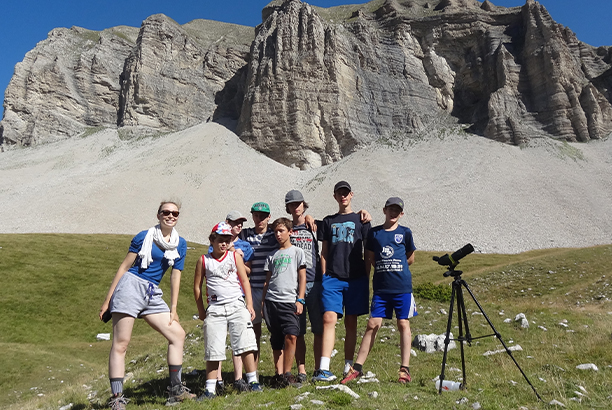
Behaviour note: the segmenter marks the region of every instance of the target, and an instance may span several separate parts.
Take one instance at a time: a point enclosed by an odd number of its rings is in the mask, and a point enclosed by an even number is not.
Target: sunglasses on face
[[[161,210],[160,213],[161,214],[164,216],[168,216],[171,215],[174,217],[178,217],[180,213],[179,211]]]

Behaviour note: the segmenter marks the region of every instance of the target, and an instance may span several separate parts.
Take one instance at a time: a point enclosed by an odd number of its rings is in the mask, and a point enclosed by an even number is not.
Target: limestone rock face
[[[578,41],[572,32],[554,22],[542,5],[530,0],[523,7],[510,9],[496,6],[488,0],[483,4],[470,0],[442,0],[435,5],[419,0],[387,0],[373,12],[364,7],[336,21],[299,0],[270,3],[263,13],[265,20],[259,27],[251,51],[245,98],[238,128],[240,137],[252,146],[282,163],[301,168],[314,167],[336,161],[363,145],[380,138],[407,137],[433,125],[432,119],[449,115],[469,127],[470,131],[507,143],[520,144],[533,137],[544,136],[579,141],[605,137],[612,129],[609,51],[596,49]]]
[[[134,127],[160,131],[179,130],[210,119],[227,118],[237,121],[243,97],[242,86],[245,82],[247,58],[253,35],[253,28],[203,20],[195,20],[182,26],[163,15],[154,15],[145,20],[140,28],[117,27],[99,32],[78,28],[53,30],[45,41],[40,42],[16,67],[15,73],[6,91],[4,105],[4,117],[0,125],[0,143],[4,145],[29,145],[60,138],[74,137],[83,133],[89,127]]]
[[[26,54],[24,60],[16,65],[14,74],[5,93],[4,108],[4,117],[0,125],[0,144],[30,145],[49,140],[73,136],[83,132],[86,127],[116,126],[120,87],[119,78],[123,69],[123,62],[134,45],[139,30],[128,27],[117,27],[99,32],[74,27],[70,29],[60,28],[52,30],[47,38]]]
[[[201,20],[182,26],[162,14],[150,16],[143,22],[136,45],[127,59],[121,78],[119,126],[139,126],[167,131],[183,129],[205,121],[212,120],[216,110],[223,114],[232,116],[237,119],[242,98],[239,81],[234,81],[234,88],[228,83],[246,64],[252,35],[247,36],[248,41],[229,48],[226,40],[233,35],[227,32],[231,25],[220,32],[217,38],[212,34],[214,21],[207,25]],[[227,85],[230,90],[222,94]],[[246,28],[251,34],[252,29]]]

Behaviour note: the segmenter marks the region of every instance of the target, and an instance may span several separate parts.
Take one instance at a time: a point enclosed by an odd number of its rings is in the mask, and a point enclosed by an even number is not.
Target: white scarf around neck
[[[141,249],[138,254],[141,259],[141,268],[147,269],[150,264],[153,260],[151,255],[153,243],[154,241],[160,249],[164,250],[164,258],[168,260],[169,267],[174,265],[174,259],[179,258],[180,256],[177,250],[179,242],[179,235],[176,229],[172,228],[169,242],[165,241],[159,224],[148,230],[143,242]]]

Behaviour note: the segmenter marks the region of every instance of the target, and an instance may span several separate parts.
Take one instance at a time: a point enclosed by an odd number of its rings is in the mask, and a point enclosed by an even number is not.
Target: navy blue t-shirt
[[[321,240],[327,242],[326,274],[341,279],[354,279],[366,276],[365,265],[363,258],[363,244],[368,235],[371,227],[370,223],[362,224],[360,220],[360,215],[355,213],[348,214],[336,214],[325,217],[322,225]]]
[[[389,294],[412,293],[412,281],[411,274],[407,260],[407,255],[416,250],[411,230],[403,226],[398,226],[394,231],[386,231],[381,225],[373,228],[370,232],[366,244],[366,249],[373,252],[375,257],[373,284],[373,289],[374,293],[385,293]]]

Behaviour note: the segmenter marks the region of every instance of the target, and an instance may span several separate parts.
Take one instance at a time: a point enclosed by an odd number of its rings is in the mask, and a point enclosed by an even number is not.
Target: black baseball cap
[[[385,208],[391,206],[391,205],[395,205],[399,206],[402,210],[403,212],[404,206],[404,202],[401,198],[397,197],[391,197],[386,201],[385,206]]]
[[[341,181],[337,183],[336,184],[334,187],[334,193],[340,189],[342,188],[346,188],[350,191],[352,192],[352,189],[349,183],[345,181]]]

